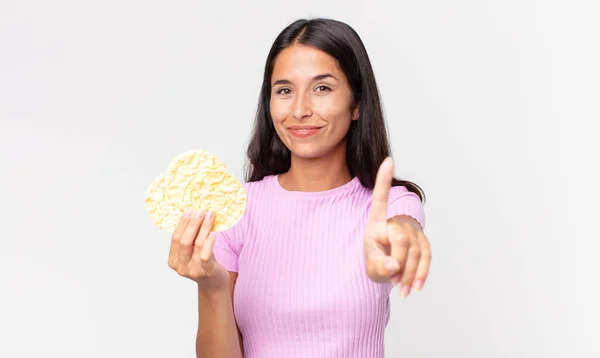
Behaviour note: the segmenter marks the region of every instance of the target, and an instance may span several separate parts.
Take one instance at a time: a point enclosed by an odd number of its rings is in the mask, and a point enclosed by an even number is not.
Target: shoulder
[[[394,186],[390,188],[388,196],[388,208],[387,212],[388,218],[399,215],[407,215],[416,219],[423,228],[425,224],[425,213],[423,203],[417,194],[410,191],[404,186]],[[370,210],[372,196],[371,198],[372,190],[369,190],[368,210]]]
[[[389,197],[389,199],[390,203],[397,200],[402,199],[409,199],[407,200],[415,199],[419,201],[420,203],[420,199],[418,195],[414,193],[409,191],[405,186],[394,186],[390,188]]]
[[[418,221],[423,229],[425,225],[425,213],[422,201],[417,194],[410,191],[405,186],[396,186],[389,189],[390,191],[388,201],[388,217],[399,215],[407,215],[412,217]]]
[[[260,207],[264,206],[264,200],[265,196],[269,197],[273,196],[267,194],[272,190],[272,181],[274,180],[274,176],[267,176],[262,179],[255,181],[247,181],[242,183],[245,192],[246,200],[246,204],[245,213],[242,218],[242,221],[247,220],[249,216],[251,216],[254,211],[259,210],[260,212]]]
[[[246,181],[242,183],[242,184],[246,190],[252,190],[271,184],[271,181],[274,180],[275,176],[273,175],[269,175],[259,180],[251,181]]]
[[[394,186],[390,188],[388,195],[388,205],[393,203],[399,200],[411,200],[421,202],[421,201],[418,195],[414,193],[409,191],[405,186],[400,185],[398,186]],[[367,194],[369,199],[369,206],[372,198],[372,189],[366,189],[365,194]]]
[[[243,186],[246,193],[247,199],[254,199],[270,187],[275,177],[273,176],[267,176],[262,179],[255,181],[247,181],[242,183]]]

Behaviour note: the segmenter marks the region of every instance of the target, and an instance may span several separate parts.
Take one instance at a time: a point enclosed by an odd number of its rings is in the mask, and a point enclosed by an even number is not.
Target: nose
[[[297,120],[302,120],[311,116],[312,114],[312,105],[311,101],[310,96],[304,94],[300,94],[296,96],[294,103],[292,111],[293,117]]]

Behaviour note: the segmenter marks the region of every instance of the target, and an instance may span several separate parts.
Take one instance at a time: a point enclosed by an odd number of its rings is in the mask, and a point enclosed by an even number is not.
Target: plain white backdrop
[[[471,0],[441,1],[266,1],[236,2],[107,0],[102,2],[0,0],[0,335],[0,357],[193,357],[197,318],[195,285],[167,268],[169,236],[152,227],[143,205],[146,188],[177,153],[197,147],[218,154],[241,180],[244,152],[256,108],[264,61],[275,35],[296,18],[325,16],[345,21],[357,30],[369,51],[384,102],[397,174],[421,185],[426,193],[427,234],[432,242],[433,256],[430,279],[423,291],[401,301],[396,288],[392,293],[392,317],[386,332],[386,357],[504,358],[509,357],[600,357],[600,264],[599,195],[600,119],[600,6],[597,1]]]

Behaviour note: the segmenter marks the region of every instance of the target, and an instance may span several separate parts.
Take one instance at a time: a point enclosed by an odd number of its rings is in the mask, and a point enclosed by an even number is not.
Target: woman
[[[186,213],[173,234],[169,263],[179,274],[198,282],[199,320],[196,348],[198,357],[250,358],[319,357],[384,357],[384,329],[389,319],[389,295],[393,285],[400,284],[400,294],[405,297],[413,289],[420,290],[428,274],[430,259],[429,244],[422,231],[424,217],[422,192],[416,184],[394,178],[387,135],[377,88],[370,62],[359,36],[346,24],[328,19],[298,20],[285,28],[275,41],[267,59],[255,126],[248,148],[249,165],[246,178],[247,206],[243,218],[230,230],[212,233],[213,218],[211,213]]]

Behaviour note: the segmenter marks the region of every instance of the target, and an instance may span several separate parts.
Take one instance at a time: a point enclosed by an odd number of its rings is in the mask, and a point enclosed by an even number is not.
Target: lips
[[[318,133],[318,131],[323,127],[313,126],[292,126],[288,128],[288,130],[292,135],[298,138],[305,138],[309,137]]]
[[[318,129],[322,127],[317,126],[291,126],[287,129],[294,130],[301,130]]]

